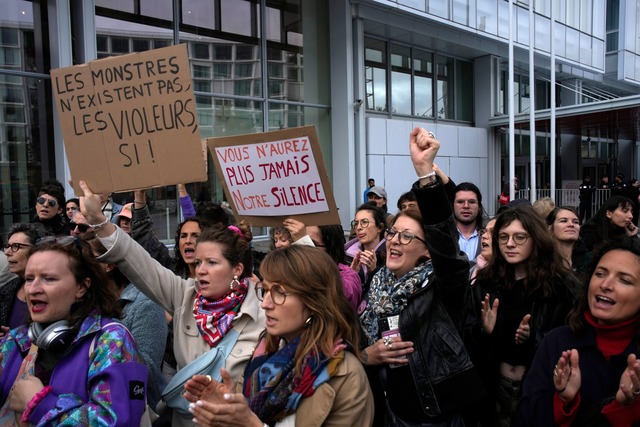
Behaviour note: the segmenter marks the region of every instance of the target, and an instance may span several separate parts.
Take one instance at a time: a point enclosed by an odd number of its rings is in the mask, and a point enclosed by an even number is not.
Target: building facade
[[[594,182],[619,172],[637,178],[639,158],[637,146],[640,117],[640,0],[531,0],[527,1],[481,0],[71,0],[28,1],[6,0],[0,24],[0,134],[1,234],[13,223],[33,218],[36,193],[43,180],[54,177],[65,183],[69,175],[59,124],[55,119],[49,70],[101,58],[182,43],[188,44],[201,137],[237,135],[315,124],[343,225],[349,224],[369,177],[387,188],[391,208],[416,178],[408,154],[407,136],[414,126],[426,126],[443,142],[437,165],[457,182],[472,181],[482,189],[489,214],[494,212],[494,201],[508,176],[509,93],[513,93],[515,172],[521,188],[547,188],[553,175],[558,189],[589,174]],[[170,239],[177,212],[175,188],[154,189],[150,198],[157,218],[171,217],[160,237]],[[211,167],[208,182],[187,186],[195,201],[223,200],[222,186]],[[514,79],[509,81],[509,12],[512,8]],[[552,76],[555,80],[556,136],[551,137]],[[535,162],[531,158],[530,109],[535,108]],[[535,86],[530,88],[529,49],[533,49]],[[553,140],[557,155],[555,163],[551,161]],[[130,193],[116,196],[131,201]],[[534,167],[536,182],[529,182]]]

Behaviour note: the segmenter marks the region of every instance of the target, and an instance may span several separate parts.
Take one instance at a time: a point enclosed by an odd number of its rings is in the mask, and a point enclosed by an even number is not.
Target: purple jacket
[[[352,309],[356,312],[362,297],[362,287],[359,275],[346,264],[338,263],[339,272],[342,280],[344,293]]]
[[[110,318],[101,318],[100,314],[94,312],[85,319],[71,347],[64,358],[57,363],[52,372],[49,384],[53,390],[43,398],[34,409],[29,419],[30,424],[41,426],[139,426],[146,404],[146,384],[148,372],[138,352],[137,346],[127,329],[120,322],[101,327],[115,321]],[[27,326],[22,326],[10,331],[0,342],[2,354],[2,374],[0,378],[0,406],[4,403],[19,371],[22,361],[28,352],[31,344],[27,334]],[[89,354],[93,342],[94,350]]]

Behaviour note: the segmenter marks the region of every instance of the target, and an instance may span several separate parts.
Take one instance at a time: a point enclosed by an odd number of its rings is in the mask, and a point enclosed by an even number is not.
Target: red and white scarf
[[[247,279],[242,279],[234,289],[220,299],[213,301],[208,300],[202,295],[200,290],[198,290],[194,303],[193,311],[197,327],[206,342],[213,347],[221,340],[231,327],[231,323],[236,316],[247,294],[248,286]]]

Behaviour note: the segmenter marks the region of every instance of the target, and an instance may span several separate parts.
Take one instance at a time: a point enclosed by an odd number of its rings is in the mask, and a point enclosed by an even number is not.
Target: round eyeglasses
[[[417,239],[426,245],[426,241],[419,237],[411,233],[406,231],[400,232],[397,230],[392,228],[385,230],[385,240],[391,241],[397,234],[400,244],[404,245],[408,245],[413,239]]]
[[[505,245],[506,245],[511,238],[512,238],[515,244],[521,246],[519,245],[524,245],[527,241],[529,237],[529,235],[525,233],[518,233],[511,235],[504,233],[500,233],[498,236],[498,240],[500,244]]]
[[[351,227],[353,228],[357,228],[359,223],[362,228],[366,228],[370,225],[371,221],[369,219],[365,218],[359,221],[357,220],[353,220],[351,223]]]
[[[286,296],[291,294],[287,293],[281,285],[275,284],[269,287],[262,282],[258,282],[255,287],[257,297],[260,301],[264,301],[264,299],[267,293],[271,293],[271,298],[274,304],[279,305],[284,304],[286,300]]]

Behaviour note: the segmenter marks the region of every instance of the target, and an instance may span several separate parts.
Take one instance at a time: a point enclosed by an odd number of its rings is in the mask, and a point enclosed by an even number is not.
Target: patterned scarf
[[[400,314],[406,305],[409,298],[412,295],[419,289],[434,269],[430,260],[414,268],[398,280],[386,266],[379,270],[373,278],[371,284],[369,291],[366,297],[367,304],[363,312],[360,317],[361,323],[367,339],[368,345],[373,345],[379,337],[379,332],[378,321],[379,317],[387,317]]]
[[[243,392],[253,412],[257,414],[261,421],[271,425],[291,414],[295,413],[302,398],[313,395],[316,389],[334,376],[339,365],[344,360],[344,351],[349,347],[340,340],[334,347],[335,358],[331,359],[323,354],[312,351],[305,355],[301,367],[302,376],[296,376],[294,357],[300,341],[300,335],[273,354],[266,353],[266,339],[261,340],[245,370]]]
[[[247,294],[248,287],[248,283],[246,279],[242,279],[236,287],[230,292],[221,298],[215,301],[210,301],[203,296],[200,290],[197,291],[196,297],[194,303],[193,312],[197,326],[201,334],[210,347],[214,347],[224,336],[231,327],[231,323],[236,316]]]

